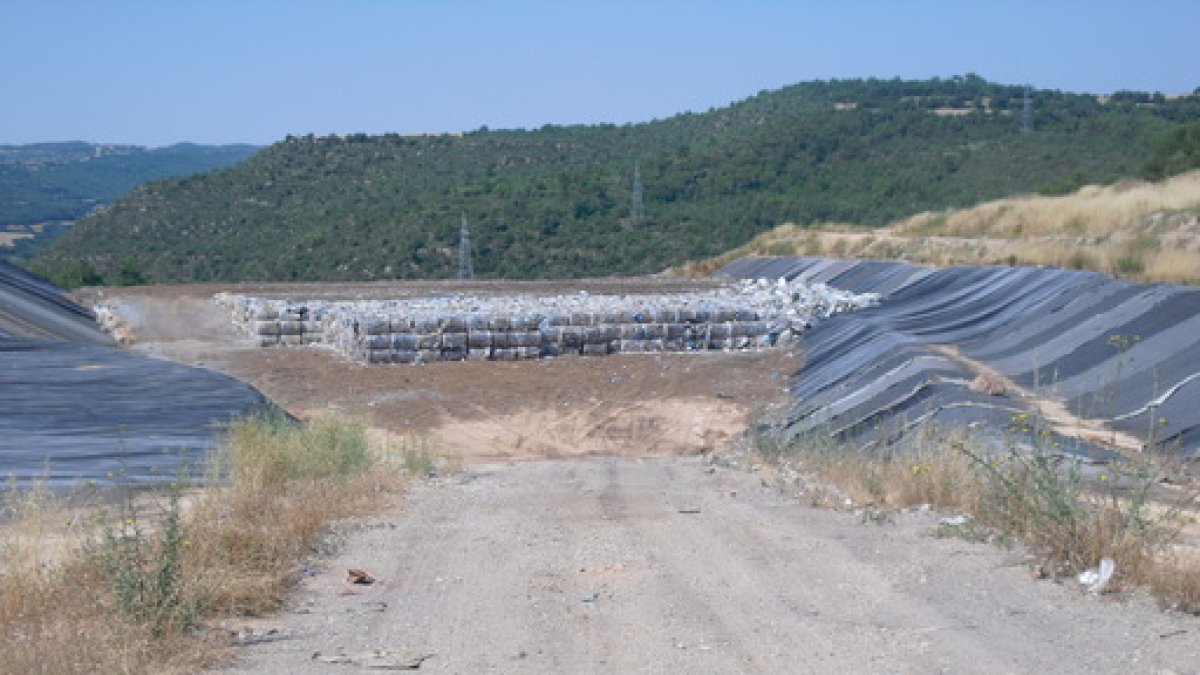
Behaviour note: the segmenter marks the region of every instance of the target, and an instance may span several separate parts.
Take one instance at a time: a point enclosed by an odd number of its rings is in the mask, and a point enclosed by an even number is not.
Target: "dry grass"
[[[999,452],[976,443],[967,433],[940,433],[934,428],[924,428],[901,447],[887,451],[865,450],[839,445],[821,436],[787,444],[769,436],[756,437],[751,445],[762,458],[806,476],[812,503],[843,507],[847,500],[866,514],[893,511],[925,504],[972,516],[965,526],[945,533],[997,541],[1020,541],[1037,556],[1039,571],[1057,578],[1077,573],[1107,556],[1116,560],[1121,582],[1148,587],[1166,607],[1200,615],[1200,555],[1176,545],[1181,526],[1196,519],[1200,493],[1193,487],[1167,505],[1150,501],[1149,494],[1170,467],[1155,461],[1132,462],[1116,466],[1093,481],[1083,480],[1076,466],[1035,449],[1010,449]]]
[[[1156,183],[1128,182],[1107,186],[1086,186],[1071,194],[1060,196],[1032,196],[998,200],[967,209],[920,214],[891,226],[893,233],[901,235],[1015,239],[1044,236],[1060,236],[1113,237],[1148,214],[1191,210],[1200,207],[1200,171],[1193,171]]]
[[[828,224],[806,228],[789,223],[759,235],[746,245],[715,258],[690,263],[668,271],[683,276],[704,276],[745,255],[800,255],[851,258],[897,259],[938,266],[973,264],[1031,264],[1100,271],[1140,281],[1200,284],[1200,171],[1192,171],[1158,183],[1123,183],[1111,186],[1087,186],[1070,195],[1052,197],[1032,196],[996,200],[967,209],[923,213],[876,230],[840,224]]]
[[[276,608],[299,574],[301,560],[316,554],[331,521],[375,510],[401,485],[397,466],[371,454],[363,426],[325,419],[298,427],[276,420],[256,420],[237,425],[213,469],[231,479],[226,486],[197,492],[185,509],[160,494],[153,500],[131,498],[116,506],[87,508],[83,519],[56,505],[46,491],[34,491],[15,501],[11,521],[5,526],[0,579],[0,671],[18,673],[96,673],[189,672],[221,661],[230,645],[228,636],[214,626],[217,618],[258,614]],[[41,544],[49,540],[61,543],[48,547]]]
[[[854,506],[886,510],[898,510],[925,504],[948,510],[973,511],[978,508],[979,476],[966,456],[946,443],[934,442],[934,435],[928,430],[921,432],[919,440],[906,447],[902,452],[884,453],[840,445],[820,435],[790,444],[780,444],[778,440],[759,437],[752,444],[758,454],[771,462],[788,464],[817,479],[810,484],[810,498],[814,503],[830,506],[842,506],[847,498]]]

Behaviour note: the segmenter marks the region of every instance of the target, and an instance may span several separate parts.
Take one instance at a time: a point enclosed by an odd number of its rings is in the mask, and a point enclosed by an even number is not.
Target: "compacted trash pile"
[[[424,363],[440,361],[524,360],[576,355],[759,349],[790,342],[822,318],[873,304],[877,296],[782,280],[749,280],[720,288],[688,293],[625,295],[588,294],[482,296],[457,294],[399,300],[301,301],[219,293],[214,299],[232,312],[235,321],[262,346],[328,345],[352,360],[367,363]]]

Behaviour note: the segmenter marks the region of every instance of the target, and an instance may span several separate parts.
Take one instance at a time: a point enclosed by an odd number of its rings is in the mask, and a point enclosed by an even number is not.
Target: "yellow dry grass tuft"
[[[1168,505],[1150,502],[1149,494],[1170,466],[1153,459],[1114,466],[1093,484],[1083,480],[1076,468],[1036,449],[1013,448],[999,453],[974,441],[966,432],[942,432],[933,427],[924,427],[901,447],[886,449],[861,449],[838,444],[822,435],[788,443],[768,435],[752,438],[752,449],[768,463],[786,464],[800,475],[813,476],[808,487],[815,496],[813,502],[841,506],[845,497],[868,513],[880,514],[925,503],[972,516],[961,526],[950,527],[944,534],[974,538],[1022,541],[1040,559],[1039,569],[1051,577],[1073,574],[1108,556],[1116,561],[1122,581],[1148,587],[1167,608],[1200,614],[1200,554],[1175,545],[1182,526],[1196,519],[1200,493],[1194,485]]]
[[[274,609],[299,575],[300,562],[314,551],[332,521],[379,509],[402,485],[398,463],[371,450],[363,425],[328,418],[299,426],[275,418],[250,420],[237,425],[214,461],[214,475],[229,478],[226,484],[191,494],[186,510],[180,507],[173,492],[165,503],[154,503],[162,495],[131,497],[117,506],[66,509],[46,491],[31,491],[12,502],[11,519],[0,532],[0,664],[5,672],[77,673],[189,672],[220,662],[230,645],[224,632],[208,627],[216,617],[252,615]]]

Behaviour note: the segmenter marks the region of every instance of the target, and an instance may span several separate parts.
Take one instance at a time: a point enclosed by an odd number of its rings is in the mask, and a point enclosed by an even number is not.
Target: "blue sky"
[[[975,72],[993,81],[1098,93],[1130,88],[1183,94],[1200,86],[1200,1],[994,1],[990,2],[929,0],[666,2],[345,0],[341,1],[0,0],[0,143],[75,140],[163,145],[181,141],[269,143],[289,134],[424,132],[602,122],[635,122],[721,106],[761,91],[809,79],[872,77],[926,78]]]

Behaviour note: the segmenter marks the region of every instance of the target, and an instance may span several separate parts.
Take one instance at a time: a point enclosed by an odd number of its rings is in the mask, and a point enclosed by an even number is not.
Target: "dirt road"
[[[276,630],[266,641],[240,648],[245,660],[233,673],[353,673],[365,667],[419,662],[422,673],[612,673],[995,672],[1123,673],[1195,672],[1200,665],[1200,627],[1195,620],[1163,614],[1144,600],[1086,598],[1072,586],[1031,581],[1018,555],[977,544],[928,536],[937,516],[919,513],[898,516],[894,524],[863,524],[849,514],[816,509],[785,499],[751,473],[708,466],[698,458],[593,459],[480,466],[417,490],[406,510],[364,524],[338,556],[305,582],[288,613],[254,626],[261,632]],[[351,567],[364,567],[379,578],[372,586],[349,585],[344,574]]]

